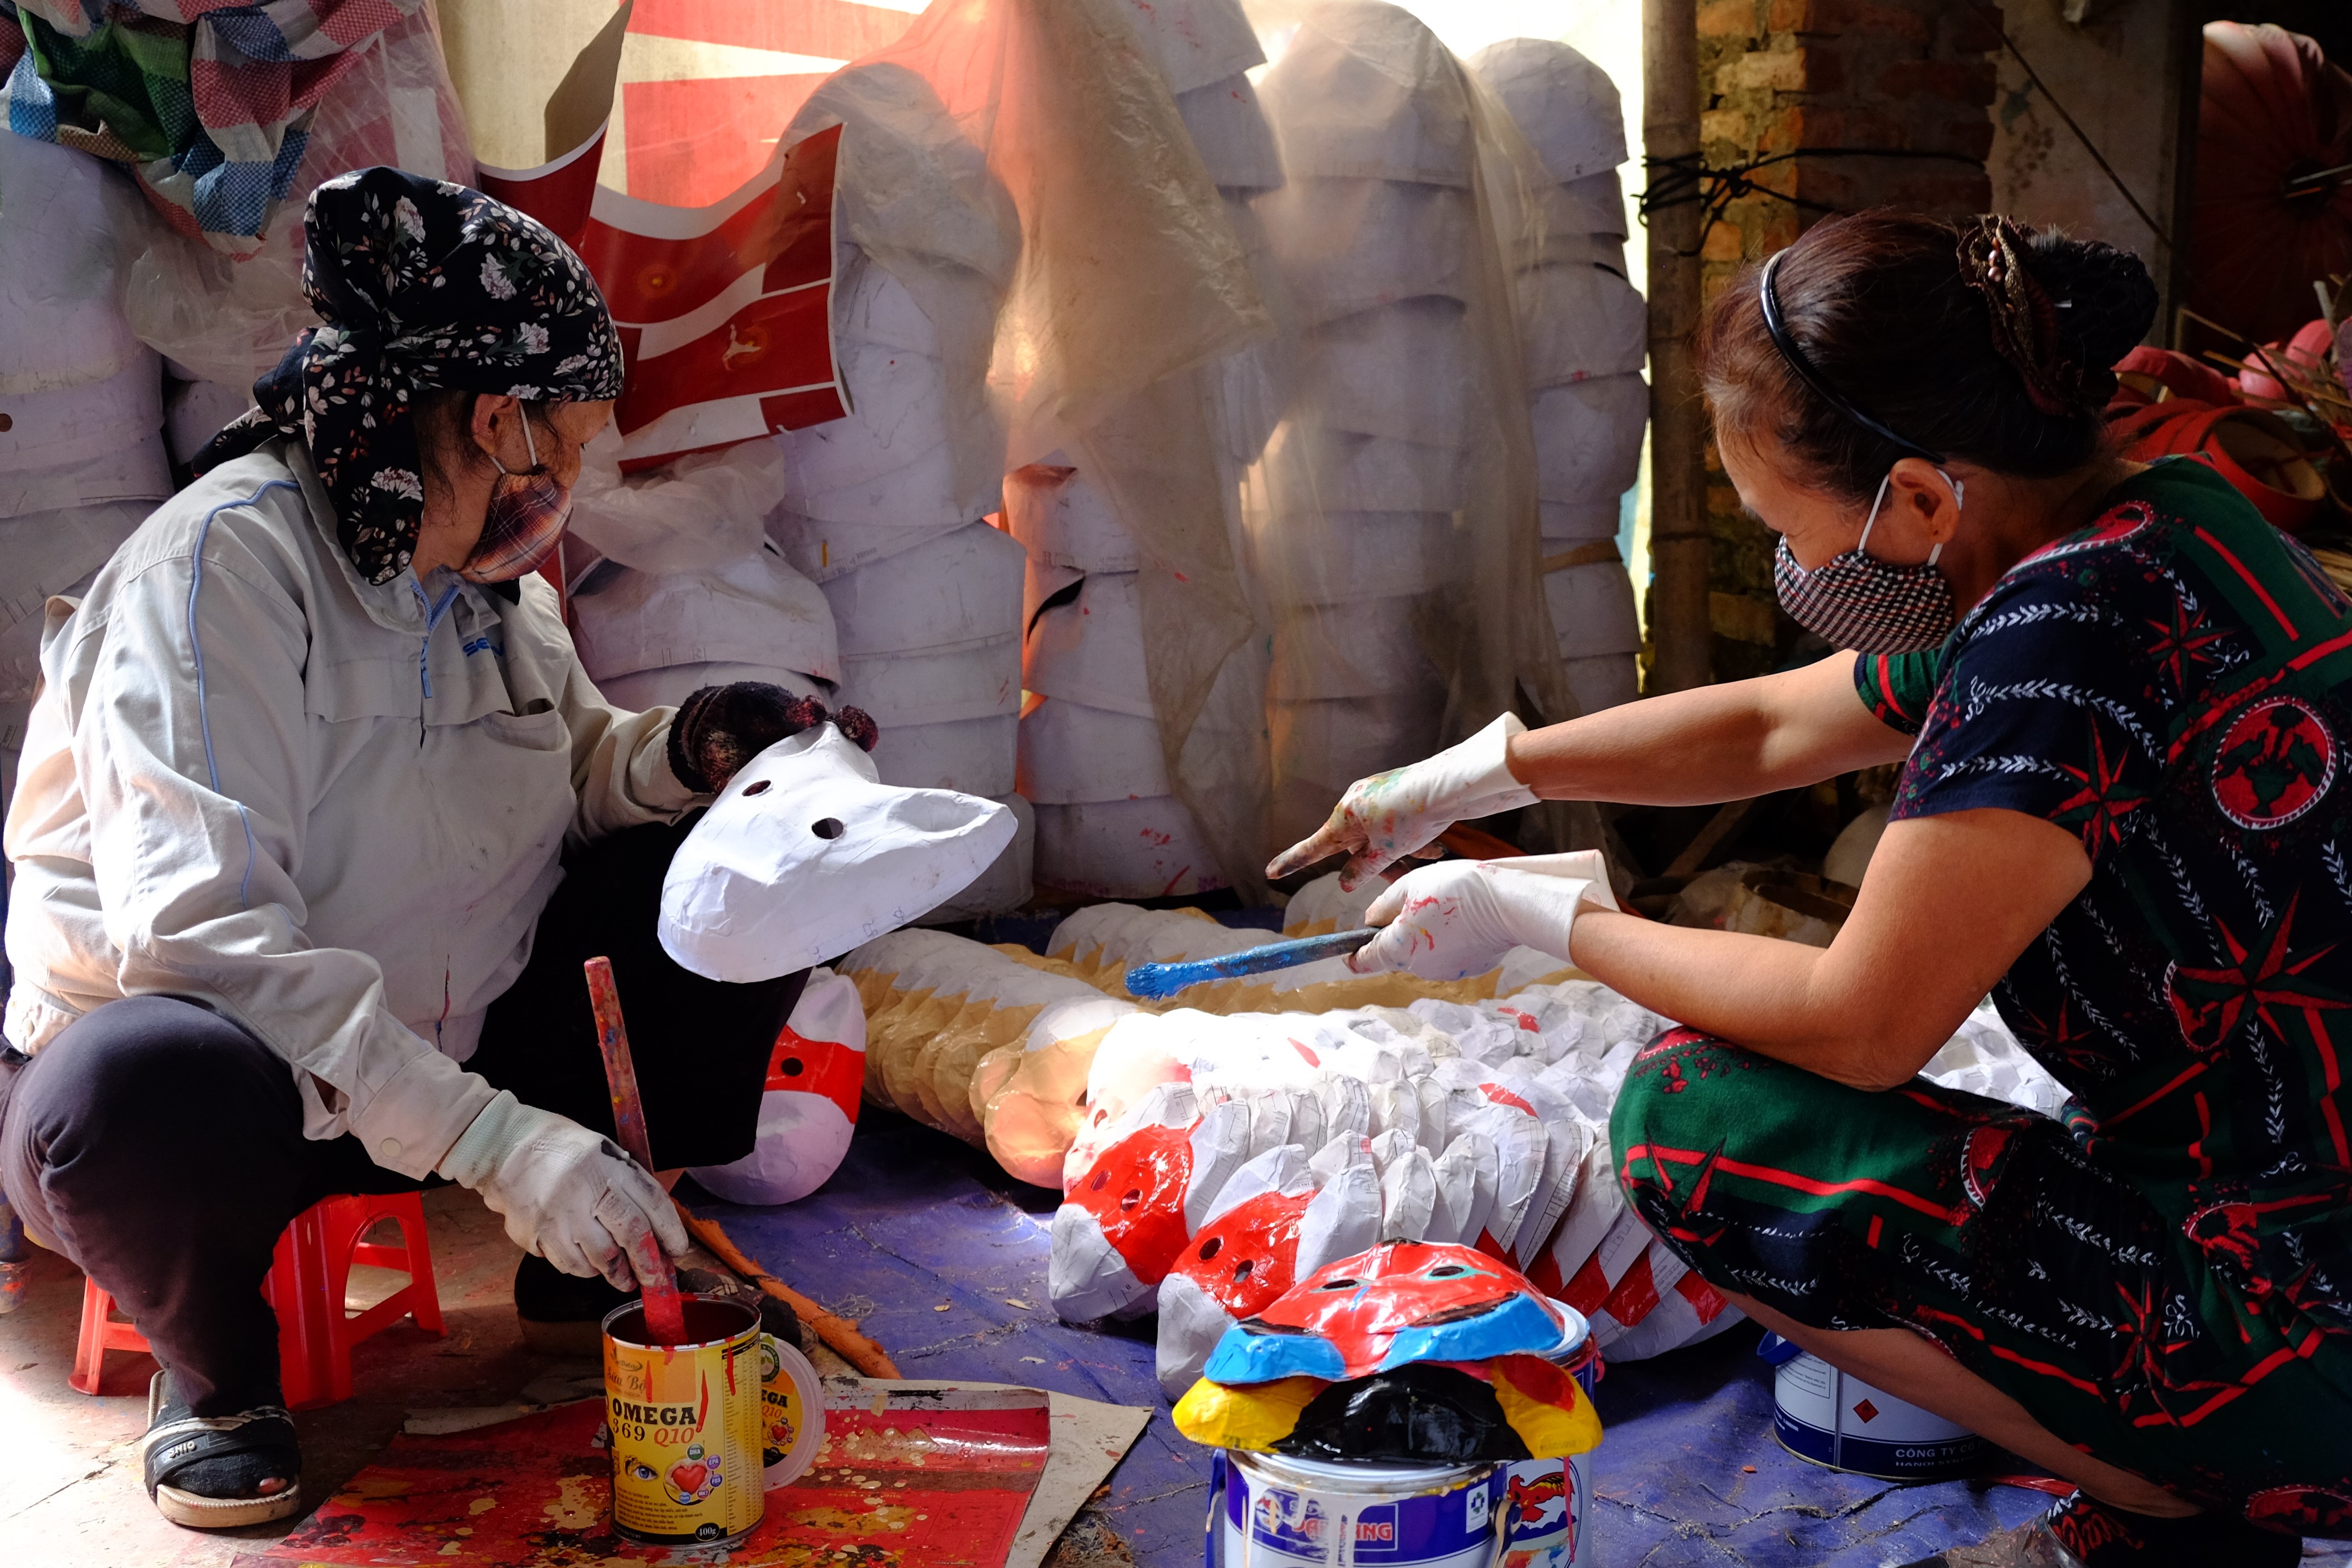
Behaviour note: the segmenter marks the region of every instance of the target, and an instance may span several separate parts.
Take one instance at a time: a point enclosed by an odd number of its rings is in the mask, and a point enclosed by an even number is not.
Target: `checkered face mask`
[[[1891,481],[1891,474],[1882,481],[1857,546],[1809,572],[1798,563],[1782,535],[1774,561],[1774,584],[1780,604],[1795,621],[1838,648],[1862,653],[1904,653],[1936,647],[1949,634],[1956,617],[1951,585],[1937,567],[1942,545],[1937,545],[1925,562],[1908,566],[1887,563],[1865,553],[1867,542]],[[1958,507],[1964,504],[1964,486],[1938,467]]]

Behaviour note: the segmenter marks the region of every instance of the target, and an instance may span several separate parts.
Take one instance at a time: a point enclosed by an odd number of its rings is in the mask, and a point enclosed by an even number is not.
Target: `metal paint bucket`
[[[1606,1371],[1601,1357],[1591,1338],[1589,1322],[1580,1312],[1556,1299],[1547,1298],[1553,1311],[1559,1314],[1565,1326],[1560,1343],[1551,1351],[1545,1353],[1545,1358],[1570,1375],[1589,1399]]]
[[[648,1345],[641,1305],[631,1301],[604,1319],[604,1360],[613,1466],[613,1524],[616,1535],[645,1544],[732,1546],[750,1534],[763,1516],[761,1328],[757,1310],[738,1301],[690,1295],[683,1300],[688,1342],[675,1346]]]
[[[1497,1466],[1426,1466],[1313,1461],[1229,1449],[1219,1454],[1222,1528],[1212,1532],[1209,1568],[1349,1568],[1360,1563],[1408,1568],[1487,1568],[1493,1556]]]
[[[1765,1334],[1758,1354],[1776,1367],[1774,1434],[1780,1445],[1799,1458],[1828,1468],[1897,1481],[1937,1481],[1964,1478],[1982,1469],[1991,1446],[1965,1428],[1854,1378],[1774,1334]]]
[[[1574,1565],[1585,1516],[1584,1461],[1537,1460],[1504,1465],[1429,1466],[1312,1461],[1255,1452],[1223,1450],[1213,1456],[1205,1568],[1566,1568]]]

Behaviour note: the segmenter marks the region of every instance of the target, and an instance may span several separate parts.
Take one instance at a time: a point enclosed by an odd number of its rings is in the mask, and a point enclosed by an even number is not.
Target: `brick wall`
[[[1709,299],[1742,265],[1784,246],[1825,213],[1887,205],[1949,216],[1986,211],[1991,195],[1983,164],[1993,137],[1996,25],[1967,0],[1699,0],[1698,17],[1703,144],[1709,167],[1723,167],[1804,148],[1854,147],[1956,154],[1970,162],[1849,156],[1798,159],[1758,172],[1758,183],[1817,207],[1756,194],[1735,203],[1705,240],[1705,290]],[[1798,629],[1778,611],[1770,581],[1773,536],[1744,517],[1710,447],[1708,504],[1714,547],[1710,567],[1714,668],[1717,680],[1738,679],[1774,668],[1791,653]]]

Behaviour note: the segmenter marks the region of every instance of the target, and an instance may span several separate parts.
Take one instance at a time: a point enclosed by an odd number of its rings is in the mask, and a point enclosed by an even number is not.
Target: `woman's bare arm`
[[[1837,654],[1796,671],[1647,698],[1519,736],[1509,746],[1511,773],[1541,797],[1652,805],[1710,804],[1807,785],[1850,770],[1902,759],[1910,749],[1908,737],[1879,722],[1855,695],[1852,655]]]
[[[1570,958],[1587,973],[1654,1010],[1763,1054],[1864,1089],[1889,1089],[1909,1082],[2009,967],[2086,884],[2092,866],[2074,833],[2040,819],[2003,809],[1979,809],[1895,822],[1877,845],[1853,915],[1827,950],[1756,936],[1666,925],[1622,914],[1588,910],[1575,921]]]

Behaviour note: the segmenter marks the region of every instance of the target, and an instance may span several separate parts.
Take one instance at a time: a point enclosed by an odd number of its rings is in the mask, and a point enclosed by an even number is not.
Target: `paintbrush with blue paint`
[[[1265,973],[1351,954],[1367,946],[1379,933],[1379,928],[1368,927],[1278,942],[1211,958],[1137,966],[1127,970],[1123,982],[1130,994],[1140,998],[1160,999],[1194,985]]]

